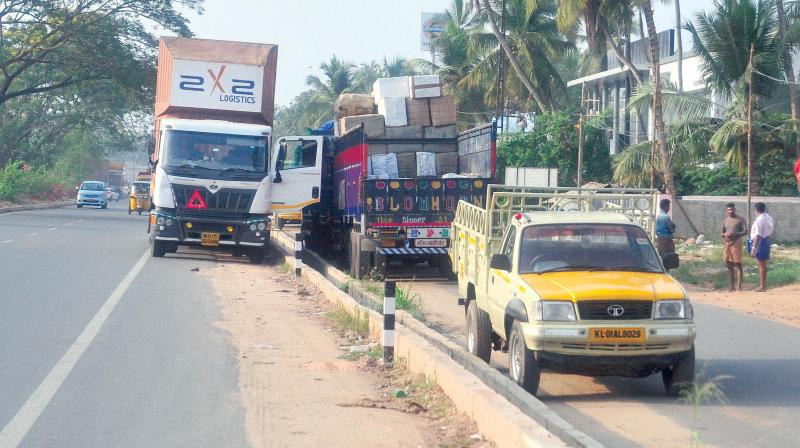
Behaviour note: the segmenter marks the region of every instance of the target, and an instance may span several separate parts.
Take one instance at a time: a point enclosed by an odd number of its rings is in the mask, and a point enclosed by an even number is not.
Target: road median
[[[513,446],[517,447],[548,446],[601,447],[600,443],[579,431],[552,411],[543,403],[520,388],[495,369],[483,363],[458,346],[402,310],[397,312],[398,324],[395,352],[397,356],[405,358],[409,369],[435,380],[460,410],[475,420],[483,434],[499,446]],[[370,330],[375,337],[379,337],[383,327],[383,318],[376,310],[382,300],[358,285],[340,271],[312,252],[307,251],[306,264],[302,272],[303,277],[318,288],[327,299],[351,313],[367,313],[370,320]],[[292,258],[294,253],[294,239],[281,232],[274,232],[272,240],[286,258]]]

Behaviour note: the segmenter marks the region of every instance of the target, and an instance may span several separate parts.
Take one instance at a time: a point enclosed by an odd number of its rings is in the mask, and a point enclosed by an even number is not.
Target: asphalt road
[[[213,325],[219,316],[217,301],[207,281],[190,269],[214,264],[213,258],[177,254],[161,260],[144,255],[147,249],[146,216],[128,215],[122,201],[105,210],[73,207],[0,215],[0,432],[0,447],[238,447],[247,445],[239,388],[236,353],[224,332]]]

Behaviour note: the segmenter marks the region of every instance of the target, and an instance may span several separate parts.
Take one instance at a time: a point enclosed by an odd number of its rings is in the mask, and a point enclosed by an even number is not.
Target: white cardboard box
[[[428,152],[416,152],[417,176],[436,176],[436,154]]]
[[[418,76],[408,76],[408,88],[412,99],[440,97],[442,95],[441,84],[441,78],[437,75],[422,75]]]
[[[371,175],[378,176],[378,178],[395,178],[399,177],[397,158],[396,154],[378,154],[369,156],[368,161],[368,173]]]
[[[384,78],[380,78],[374,82],[372,94],[377,104],[381,99],[394,97],[397,98],[409,98],[410,94],[408,77],[404,77]]]
[[[386,98],[381,98],[378,102],[378,113],[384,116],[385,126],[389,127],[392,126],[407,126],[406,102],[404,97],[388,97]]]

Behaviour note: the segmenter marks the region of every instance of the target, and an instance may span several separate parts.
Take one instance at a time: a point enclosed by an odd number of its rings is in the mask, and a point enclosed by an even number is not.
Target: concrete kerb
[[[22,211],[36,210],[45,209],[58,208],[74,204],[74,201],[58,201],[60,202],[49,203],[33,204],[10,207],[6,207],[0,208],[0,214],[12,213]]]
[[[577,447],[603,447],[600,443],[575,428],[551,410],[542,402],[525,391],[501,373],[468,353],[456,344],[429,328],[405,311],[397,310],[397,320],[403,330],[398,329],[396,355],[407,358],[412,371],[423,373],[436,379],[443,375],[442,370],[426,370],[414,363],[420,359],[428,359],[433,364],[446,362],[458,371],[466,374],[468,378],[459,378],[463,388],[477,380],[495,399],[481,401],[485,413],[507,411],[495,401],[511,406],[514,412],[507,417],[507,422],[523,418],[520,422],[534,423],[534,428],[546,431],[567,445]],[[371,333],[377,337],[382,329],[381,315],[375,310],[380,309],[380,299],[353,282],[347,275],[329,265],[326,261],[311,251],[305,250],[306,264],[313,268],[323,267],[325,275],[311,269],[303,270],[311,276],[318,277],[316,281],[309,279],[322,290],[335,290],[336,303],[340,303],[348,312],[357,313],[369,312]],[[485,426],[475,414],[469,411],[476,405],[461,401],[464,390],[447,390],[438,379],[440,385],[461,411],[470,415],[483,431]],[[286,256],[292,253],[291,240],[277,232],[277,237],[271,238]],[[484,417],[495,425],[494,418]],[[406,347],[422,350],[410,352]],[[348,294],[341,290],[346,287]],[[352,302],[347,307],[344,302]],[[524,424],[519,429],[528,427]],[[413,353],[413,361],[409,355]],[[491,408],[497,404],[498,408]]]

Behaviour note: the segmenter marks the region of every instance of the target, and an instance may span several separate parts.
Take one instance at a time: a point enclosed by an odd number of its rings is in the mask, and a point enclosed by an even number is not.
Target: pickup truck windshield
[[[536,225],[528,227],[523,230],[521,239],[519,273],[540,273],[564,271],[612,271],[663,272],[657,254],[645,232],[640,227],[625,225],[603,225],[560,224],[556,225]]]
[[[215,170],[245,171],[262,173],[266,171],[267,149],[267,142],[265,137],[171,130],[164,133],[165,140],[162,156],[166,166],[188,168],[201,168]]]

